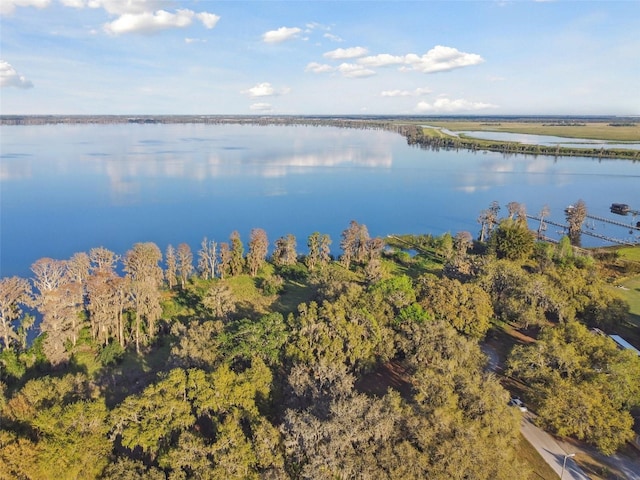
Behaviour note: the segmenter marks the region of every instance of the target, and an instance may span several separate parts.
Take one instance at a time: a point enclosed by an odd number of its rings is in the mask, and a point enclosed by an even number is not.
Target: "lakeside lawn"
[[[640,141],[640,122],[633,125],[613,126],[608,122],[593,122],[577,124],[556,124],[549,121],[539,122],[506,121],[501,118],[498,122],[476,121],[468,121],[446,120],[428,121],[429,125],[445,128],[455,132],[462,131],[483,131],[517,133],[557,136],[561,137],[616,141]]]

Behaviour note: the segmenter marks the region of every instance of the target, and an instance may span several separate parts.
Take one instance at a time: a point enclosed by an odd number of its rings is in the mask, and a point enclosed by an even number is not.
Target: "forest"
[[[639,262],[621,261],[614,252],[592,252],[574,247],[577,239],[565,237],[557,244],[538,241],[527,225],[525,207],[512,201],[503,217],[496,201],[479,215],[480,234],[370,236],[365,225],[352,220],[339,239],[340,255],[332,255],[332,238],[319,232],[310,233],[302,253],[294,236],[287,235],[270,242],[265,229],[253,228],[246,244],[236,230],[223,243],[205,238],[195,253],[187,243],[162,249],[152,242],[137,243],[121,254],[100,246],[65,259],[41,258],[31,265],[32,278],[0,278],[0,479],[226,479],[230,478],[301,479],[369,478],[490,479],[527,478],[529,466],[517,456],[521,411],[508,405],[511,394],[489,368],[480,344],[506,324],[537,339],[510,347],[505,367],[509,379],[524,386],[524,399],[538,414],[539,424],[552,433],[585,441],[606,454],[614,453],[633,437],[634,417],[640,406],[640,358],[597,332],[629,331],[629,305],[612,289],[612,279],[640,274]]]

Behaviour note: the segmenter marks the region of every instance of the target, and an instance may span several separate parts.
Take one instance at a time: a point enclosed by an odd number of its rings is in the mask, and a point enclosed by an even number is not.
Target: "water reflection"
[[[311,127],[266,127],[183,125],[56,125],[25,127],[2,127],[0,173],[1,275],[22,274],[34,260],[43,256],[67,258],[75,252],[101,245],[123,254],[136,241],[155,241],[162,248],[185,241],[196,248],[204,235],[221,242],[236,228],[246,237],[251,228],[264,227],[271,239],[291,232],[301,246],[314,230],[329,234],[338,250],[340,233],[354,219],[367,225],[372,235],[409,232],[438,234],[463,230],[475,231],[477,214],[493,200],[500,202],[518,201],[537,213],[546,203],[562,217],[563,208],[581,197],[595,214],[606,215],[612,201],[640,207],[637,189],[638,165],[630,162],[542,156],[504,155],[496,152],[432,151],[407,146],[405,139],[391,132]]]

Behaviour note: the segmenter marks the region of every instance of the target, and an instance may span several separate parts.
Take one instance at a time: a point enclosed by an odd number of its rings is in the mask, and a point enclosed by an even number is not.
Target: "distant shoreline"
[[[640,142],[640,117],[598,116],[385,116],[347,115],[327,116],[267,115],[263,116],[249,115],[0,115],[0,126],[29,126],[55,124],[201,124],[209,125],[226,124],[255,125],[289,125],[326,126],[346,128],[382,129],[403,135],[409,144],[428,149],[465,149],[473,151],[492,151],[510,154],[565,156],[579,156],[640,161],[640,150],[624,149],[603,149],[596,146],[583,148],[537,145],[430,134],[420,125],[429,122],[455,130],[466,130],[470,129],[538,134],[553,134],[569,138],[595,138],[603,141],[626,142]]]

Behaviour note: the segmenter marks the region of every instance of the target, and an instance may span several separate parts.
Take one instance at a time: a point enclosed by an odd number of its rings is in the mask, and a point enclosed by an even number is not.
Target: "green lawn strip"
[[[633,126],[612,126],[607,123],[599,122],[588,123],[579,126],[536,122],[512,122],[502,121],[496,122],[452,121],[439,121],[429,122],[430,125],[447,128],[452,131],[483,131],[547,135],[570,138],[578,138],[624,142],[635,142],[640,141],[640,123]]]

